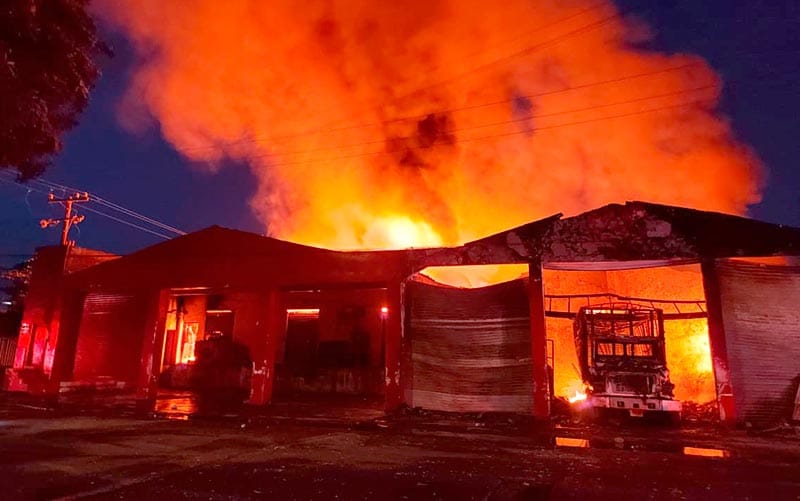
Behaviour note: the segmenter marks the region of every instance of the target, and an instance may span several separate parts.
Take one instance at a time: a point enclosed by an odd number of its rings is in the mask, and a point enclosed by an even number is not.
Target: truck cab
[[[587,401],[595,410],[615,410],[638,418],[647,414],[669,413],[670,418],[679,419],[682,404],[673,398],[674,385],[670,382],[665,353],[663,310],[626,303],[614,303],[603,305],[582,307],[577,313],[574,324],[575,341],[582,377],[587,387]]]

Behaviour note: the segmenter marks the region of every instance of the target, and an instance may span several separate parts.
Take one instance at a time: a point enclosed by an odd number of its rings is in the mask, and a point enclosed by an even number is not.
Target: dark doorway
[[[349,289],[298,291],[286,291],[283,299],[286,310],[286,328],[276,347],[276,376],[274,390],[278,399],[305,400],[316,402],[366,398],[382,402],[385,364],[383,350],[385,331],[385,288],[369,289]]]
[[[313,376],[317,357],[317,348],[319,341],[320,324],[319,319],[319,309],[296,309],[287,311],[287,321],[286,336],[283,362],[286,368],[294,376],[308,377]]]

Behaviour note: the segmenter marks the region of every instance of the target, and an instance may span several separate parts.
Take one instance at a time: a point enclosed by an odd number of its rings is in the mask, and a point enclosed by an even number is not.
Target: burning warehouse
[[[681,402],[716,402],[723,422],[767,424],[789,416],[800,375],[796,301],[800,290],[800,270],[791,257],[800,254],[800,230],[728,215],[639,202],[607,206],[572,217],[554,216],[456,247],[379,251],[330,251],[214,226],[119,258],[74,248],[41,249],[37,257],[29,304],[25,312],[14,367],[7,376],[8,388],[55,395],[79,385],[106,384],[133,389],[141,400],[154,400],[161,389],[213,386],[259,405],[295,396],[329,399],[338,395],[372,396],[389,411],[404,405],[444,411],[504,411],[548,418],[553,397],[587,400],[592,405],[639,415],[648,412],[680,412]],[[481,287],[463,287],[463,277],[488,273],[505,278]],[[225,357],[237,371],[208,373],[198,370],[215,357]]]

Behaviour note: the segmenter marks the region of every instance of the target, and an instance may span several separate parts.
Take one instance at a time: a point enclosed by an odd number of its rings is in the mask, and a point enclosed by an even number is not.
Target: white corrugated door
[[[767,265],[735,260],[717,262],[723,319],[728,350],[730,373],[738,421],[764,425],[789,418],[800,375],[800,267]]]
[[[526,284],[521,280],[478,289],[459,289],[412,282],[406,287],[407,314],[406,335],[410,337],[412,370],[411,405],[436,410],[464,412],[496,411],[530,413],[532,406],[532,377],[529,306]]]

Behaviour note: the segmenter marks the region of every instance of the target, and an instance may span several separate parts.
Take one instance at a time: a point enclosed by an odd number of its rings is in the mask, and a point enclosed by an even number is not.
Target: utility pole
[[[74,203],[89,202],[89,196],[87,192],[76,193],[65,198],[56,198],[54,194],[50,193],[48,199],[49,203],[63,203],[65,208],[65,216],[62,218],[41,219],[40,225],[43,229],[63,223],[61,242],[61,246],[71,246],[74,242],[69,241],[68,236],[70,229],[73,224],[78,224],[84,220],[86,216],[80,215],[72,216],[72,207]]]

